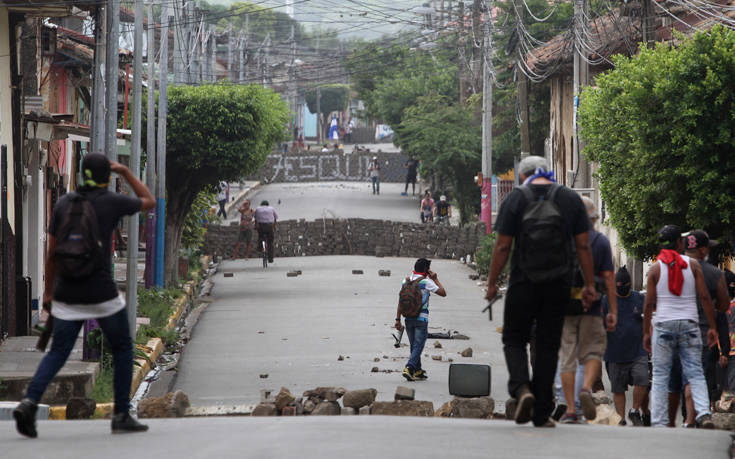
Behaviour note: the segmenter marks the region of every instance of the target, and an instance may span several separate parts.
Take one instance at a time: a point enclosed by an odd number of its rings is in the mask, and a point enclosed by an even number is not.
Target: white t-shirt
[[[69,321],[95,319],[110,316],[125,308],[126,304],[122,296],[119,296],[101,303],[87,304],[71,304],[53,300],[52,305],[51,315],[56,318]]]
[[[668,268],[664,263],[659,260],[660,270],[660,274],[656,289],[657,300],[656,309],[655,323],[677,320],[691,320],[698,323],[698,311],[696,301],[697,296],[696,291],[695,281],[691,267],[691,258],[682,254],[682,258],[688,264],[687,268],[682,270],[683,278],[684,278],[681,295],[677,296],[670,292],[668,286]]]

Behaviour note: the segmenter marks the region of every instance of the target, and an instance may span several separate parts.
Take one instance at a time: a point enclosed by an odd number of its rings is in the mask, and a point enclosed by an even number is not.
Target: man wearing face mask
[[[648,354],[643,348],[642,315],[643,311],[644,295],[636,291],[631,291],[631,277],[624,265],[615,275],[618,321],[616,329],[612,332],[607,331],[607,346],[604,358],[608,375],[611,383],[616,411],[622,418],[621,425],[625,425],[626,392],[629,386],[633,386],[633,401],[632,408],[628,413],[628,418],[634,426],[641,426],[650,423],[650,414],[645,398],[649,384]],[[607,315],[609,308],[608,298],[606,294],[602,299],[602,305],[603,315]]]

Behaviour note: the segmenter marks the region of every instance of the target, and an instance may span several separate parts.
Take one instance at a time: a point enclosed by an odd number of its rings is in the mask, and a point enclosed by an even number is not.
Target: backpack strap
[[[550,201],[554,202],[558,193],[561,188],[561,185],[557,183],[552,183],[550,189],[547,193],[546,199]]]
[[[522,193],[528,202],[529,203],[530,203],[536,200],[534,193],[533,193],[528,185],[522,185],[517,188],[522,192]]]

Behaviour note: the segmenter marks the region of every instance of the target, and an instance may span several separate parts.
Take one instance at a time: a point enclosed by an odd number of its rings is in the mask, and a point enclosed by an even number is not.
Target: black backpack
[[[69,195],[69,202],[62,214],[56,234],[57,243],[53,254],[59,275],[64,279],[79,280],[89,277],[97,270],[101,269],[104,262],[103,245],[100,237],[97,216],[92,204],[82,193],[74,192]]]
[[[555,198],[561,186],[553,183],[546,195],[537,199],[532,190],[525,185],[519,187],[528,202],[522,216],[518,244],[520,250],[518,261],[520,270],[534,283],[539,283],[557,280],[569,276],[572,264],[572,256],[571,239],[565,227],[564,219],[558,206],[555,202]]]

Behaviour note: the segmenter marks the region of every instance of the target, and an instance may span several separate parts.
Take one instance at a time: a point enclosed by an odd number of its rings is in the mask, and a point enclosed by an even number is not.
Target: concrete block
[[[17,406],[19,402],[15,401],[0,401],[0,420],[14,420],[12,412]],[[39,404],[38,409],[36,415],[36,420],[49,420],[49,405],[45,404]]]
[[[396,389],[394,400],[414,400],[415,396],[415,389],[402,386],[398,386]]]
[[[229,278],[234,277],[234,273],[230,272],[224,272],[223,275],[225,278]]]

